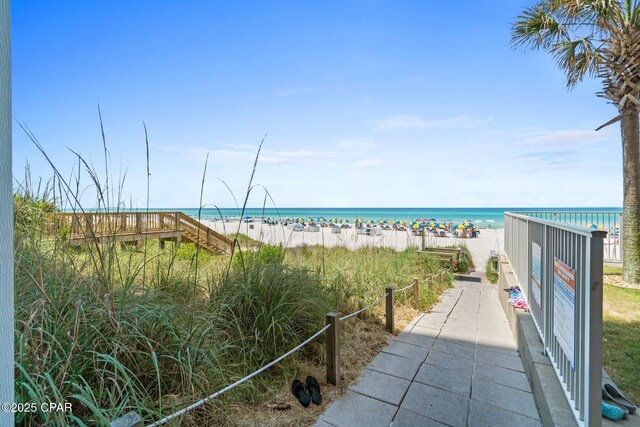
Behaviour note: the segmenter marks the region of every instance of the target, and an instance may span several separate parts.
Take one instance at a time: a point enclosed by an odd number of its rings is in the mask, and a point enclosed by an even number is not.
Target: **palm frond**
[[[565,71],[567,78],[567,87],[571,89],[586,76],[597,76],[599,60],[599,55],[590,37],[585,37],[574,40],[566,40],[558,42],[551,47],[550,52],[558,66]]]
[[[512,24],[512,45],[519,47],[523,46],[538,49],[548,49],[552,46],[567,38],[567,32],[565,26],[557,20],[547,2],[541,2],[526,10],[516,18],[516,22]]]

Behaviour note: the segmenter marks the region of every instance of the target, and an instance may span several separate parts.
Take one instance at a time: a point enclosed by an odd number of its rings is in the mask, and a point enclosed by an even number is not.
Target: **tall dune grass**
[[[78,248],[69,246],[64,232],[51,235],[47,214],[63,207],[82,213],[86,210],[79,204],[81,169],[68,181],[56,170],[51,184],[36,189],[27,179],[17,187],[14,202],[15,217],[16,395],[19,402],[71,401],[74,413],[18,413],[17,424],[31,426],[102,425],[133,409],[147,421],[158,419],[235,381],[297,345],[321,327],[326,311],[350,312],[381,296],[386,285],[405,286],[413,277],[424,278],[443,269],[438,260],[416,254],[412,249],[399,253],[389,249],[367,248],[351,252],[343,248],[306,247],[290,249],[265,245],[238,250],[231,256],[212,256],[189,244],[161,248],[153,241],[138,247],[121,248],[114,240]],[[123,183],[109,177],[108,162],[103,179],[82,157],[78,157],[96,192],[94,211],[120,210]],[[253,402],[272,392],[267,379],[280,371],[271,369],[223,398],[226,403]],[[422,289],[421,306],[428,307],[451,282],[451,275],[442,275]],[[180,420],[181,425],[215,425],[215,413],[201,407]],[[303,349],[301,356],[320,365],[324,361],[322,339]],[[411,303],[399,294],[400,303]]]

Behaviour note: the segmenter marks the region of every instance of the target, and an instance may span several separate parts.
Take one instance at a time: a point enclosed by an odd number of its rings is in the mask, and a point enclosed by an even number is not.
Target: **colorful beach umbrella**
[[[396,220],[395,223],[395,225],[405,225],[405,222],[402,220]]]
[[[323,217],[319,217],[318,220],[318,222],[322,223],[326,222],[325,218]]]
[[[359,224],[363,223],[363,219],[361,218],[357,218],[353,221],[356,223],[360,223]]]
[[[348,219],[344,218],[340,221],[342,224],[345,224],[350,222]]]
[[[591,223],[587,228],[594,230],[603,230],[603,227],[594,223]]]
[[[379,221],[379,224],[388,224],[389,221],[387,219],[383,219]]]

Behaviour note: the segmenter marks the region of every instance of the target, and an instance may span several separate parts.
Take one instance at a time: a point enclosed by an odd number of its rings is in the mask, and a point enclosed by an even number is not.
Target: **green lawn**
[[[640,404],[640,290],[621,288],[604,284],[604,305],[603,312],[604,334],[604,367],[615,382],[632,401]]]

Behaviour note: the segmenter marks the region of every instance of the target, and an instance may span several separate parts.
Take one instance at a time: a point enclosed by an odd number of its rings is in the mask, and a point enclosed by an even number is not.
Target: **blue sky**
[[[514,51],[509,44],[511,21],[530,1],[492,0],[458,2],[388,1],[259,2],[159,1],[111,2],[103,1],[13,2],[13,114],[30,127],[59,169],[69,175],[76,161],[69,148],[90,159],[102,172],[102,154],[97,105],[101,106],[113,175],[127,170],[124,199],[142,208],[146,200],[144,121],[149,131],[151,174],[150,205],[154,207],[197,207],[206,153],[210,153],[203,204],[230,207],[235,204],[222,180],[239,196],[244,193],[259,141],[267,134],[254,182],[259,184],[249,205],[261,206],[265,187],[279,207],[368,207],[621,206],[622,197],[621,150],[617,124],[597,133],[592,130],[616,115],[615,108],[596,96],[598,81],[585,81],[570,93],[565,88],[564,77],[545,53]],[[51,170],[20,128],[14,124],[14,176],[22,180],[24,165],[29,162],[33,176],[51,177]]]

